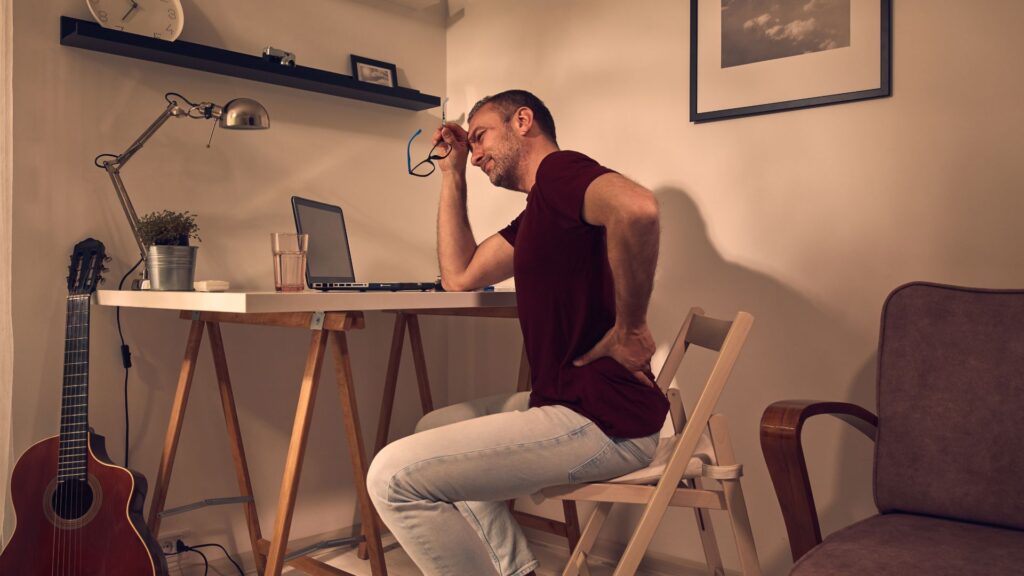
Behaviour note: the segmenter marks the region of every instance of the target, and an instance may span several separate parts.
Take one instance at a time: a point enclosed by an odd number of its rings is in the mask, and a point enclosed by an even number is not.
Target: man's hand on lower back
[[[656,349],[654,341],[648,326],[644,324],[633,328],[625,328],[618,325],[613,326],[597,344],[589,351],[575,360],[573,366],[580,367],[590,363],[599,358],[607,356],[613,359],[630,371],[636,379],[653,387],[655,384],[647,374],[651,372],[651,360]]]

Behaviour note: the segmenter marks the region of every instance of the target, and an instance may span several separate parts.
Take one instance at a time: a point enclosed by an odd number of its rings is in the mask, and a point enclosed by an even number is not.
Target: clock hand
[[[132,2],[132,6],[128,11],[120,20],[124,21],[138,8],[138,4],[135,0],[131,0]]]

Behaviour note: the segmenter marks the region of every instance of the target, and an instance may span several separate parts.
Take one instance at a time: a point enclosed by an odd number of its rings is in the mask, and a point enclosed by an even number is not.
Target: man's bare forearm
[[[635,328],[646,324],[646,314],[652,290],[659,249],[660,228],[657,207],[653,207],[617,217],[606,228],[608,255],[614,281],[616,301],[616,324],[625,329]]]
[[[472,258],[477,246],[468,218],[467,207],[467,190],[464,174],[445,172],[442,179],[442,190],[439,204],[437,242],[439,264],[443,282],[448,286],[465,271]]]

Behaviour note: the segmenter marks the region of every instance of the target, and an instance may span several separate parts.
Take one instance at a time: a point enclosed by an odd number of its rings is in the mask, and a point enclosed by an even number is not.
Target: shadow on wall
[[[751,336],[716,410],[727,415],[740,461],[745,465],[744,486],[762,566],[766,574],[785,574],[791,561],[781,514],[761,453],[758,434],[761,412],[773,401],[790,398],[847,399],[874,409],[874,362],[870,347],[851,329],[793,289],[764,274],[726,261],[712,244],[697,204],[683,190],[665,187],[655,191],[661,210],[661,256],[648,318],[658,343],[669,342],[690,306],[699,306],[715,317],[730,317],[740,308],[753,314],[756,320]],[[842,496],[841,501],[819,500],[823,531],[872,513],[870,487],[850,478],[865,474],[862,460],[840,455],[834,471],[823,471],[811,445],[808,456],[809,467],[831,475],[834,493]],[[723,524],[718,532],[725,558],[736,558],[729,537],[731,529]],[[688,558],[703,560],[698,537],[693,530]],[[672,534],[673,548],[657,546],[671,554],[678,555],[680,534]],[[697,393],[683,388],[686,406],[692,407]],[[683,527],[692,523],[691,515],[685,512],[679,521]],[[830,452],[838,447],[831,441]],[[863,356],[854,352],[863,347]]]

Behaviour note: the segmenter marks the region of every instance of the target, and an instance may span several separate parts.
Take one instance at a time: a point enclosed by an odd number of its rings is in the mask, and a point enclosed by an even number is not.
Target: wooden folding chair
[[[593,501],[598,503],[563,571],[563,576],[589,575],[586,561],[613,503],[639,504],[645,506],[643,514],[614,572],[613,576],[631,576],[635,573],[668,506],[693,507],[709,570],[720,576],[724,571],[708,510],[725,510],[729,515],[739,553],[741,573],[748,576],[761,574],[739,479],[742,473],[742,465],[736,463],[724,416],[712,413],[752,325],[753,316],[739,311],[731,322],[707,317],[700,308],[692,308],[686,317],[656,381],[670,399],[670,413],[675,435],[661,438],[654,459],[649,467],[606,482],[557,486],[540,491],[540,497],[565,501]],[[678,388],[669,387],[690,344],[717,352],[717,358],[708,376],[691,418],[687,420]],[[710,489],[703,486],[706,481],[718,482],[719,489]]]

